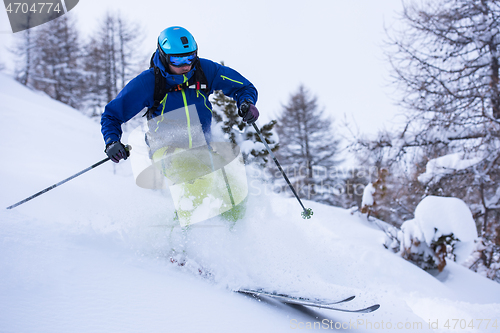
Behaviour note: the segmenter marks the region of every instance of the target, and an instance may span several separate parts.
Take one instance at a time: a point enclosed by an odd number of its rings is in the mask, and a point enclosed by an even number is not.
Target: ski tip
[[[369,313],[375,311],[380,308],[380,305],[378,304],[374,304],[376,305],[373,305],[369,307],[359,311],[361,313]]]
[[[348,297],[344,299],[337,301],[331,302],[333,301],[324,301],[324,303],[328,305],[332,305],[348,302],[352,301],[357,296],[351,296],[349,297]]]
[[[353,296],[349,297],[341,301],[341,302],[345,302],[352,301],[355,297],[356,296]]]

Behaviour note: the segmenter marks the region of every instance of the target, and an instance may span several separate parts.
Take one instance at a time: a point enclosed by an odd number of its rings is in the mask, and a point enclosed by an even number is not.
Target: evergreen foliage
[[[222,91],[215,91],[212,97],[212,102],[214,106],[213,115],[214,120],[231,143],[239,145],[242,149],[246,163],[253,163],[263,168],[269,160],[269,153],[252,127],[245,123],[238,114],[238,108],[236,102],[231,98],[224,95]],[[277,141],[274,137],[273,131],[276,121],[274,120],[260,127],[261,133],[274,153],[279,147]],[[260,145],[254,143],[261,143]]]
[[[278,119],[277,130],[280,141],[280,149],[277,154],[281,164],[285,167],[285,171],[293,183],[296,190],[301,197],[333,205],[340,205],[340,200],[334,189],[339,180],[331,175],[332,168],[343,162],[339,159],[340,148],[339,147],[340,141],[336,136],[333,127],[333,121],[329,118],[324,116],[324,111],[318,107],[317,99],[301,84],[297,91],[291,95],[288,104],[283,106],[283,110]]]
[[[446,265],[446,259],[454,261],[456,257],[455,250],[455,245],[460,241],[456,239],[453,234],[443,235],[429,245],[416,238],[411,235],[406,235],[404,234],[396,228],[391,226],[385,226],[386,237],[384,247],[400,255],[405,259],[411,262],[421,268],[427,271],[435,270],[442,271]]]

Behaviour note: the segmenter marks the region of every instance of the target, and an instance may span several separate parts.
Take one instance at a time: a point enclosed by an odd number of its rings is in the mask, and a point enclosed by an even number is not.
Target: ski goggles
[[[172,66],[179,67],[186,65],[192,65],[196,59],[197,55],[196,51],[188,54],[178,55],[167,55],[168,63],[172,65]]]

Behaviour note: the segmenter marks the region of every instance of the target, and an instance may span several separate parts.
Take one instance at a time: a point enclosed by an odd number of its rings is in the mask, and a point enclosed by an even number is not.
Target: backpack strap
[[[194,86],[196,87],[189,86],[190,89],[194,88],[195,89],[203,91],[207,96],[210,91],[210,88],[208,84],[208,81],[205,75],[200,62],[199,58],[197,58],[194,64],[196,69],[194,74],[192,78]]]
[[[146,116],[148,120],[152,119],[155,111],[157,110],[166,94],[166,80],[161,73],[161,71],[158,67],[154,65],[154,61],[153,60],[156,52],[153,52],[150,61],[150,68],[154,69],[155,80],[154,93],[154,101],[153,106],[148,109],[142,117]]]
[[[210,90],[208,86],[208,82],[201,66],[199,59],[196,59],[193,65],[195,67],[195,71],[192,77],[188,81],[170,88],[166,89],[166,93],[175,91],[179,91],[182,89],[194,89],[203,91],[206,94],[208,94]],[[164,96],[163,94],[162,100]]]
[[[195,70],[194,75],[186,82],[173,87],[167,89],[166,84],[166,78],[161,74],[161,70],[156,66],[155,66],[153,61],[156,51],[152,56],[150,62],[150,68],[154,68],[155,79],[154,98],[154,102],[153,106],[149,108],[143,116],[147,116],[147,120],[153,119],[153,115],[160,105],[163,99],[167,93],[175,91],[179,91],[182,89],[194,89],[203,91],[207,96],[211,89],[208,86],[208,82],[201,66],[199,59],[194,62]]]

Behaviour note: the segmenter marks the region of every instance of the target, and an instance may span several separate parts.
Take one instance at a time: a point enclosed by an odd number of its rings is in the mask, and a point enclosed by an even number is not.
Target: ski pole
[[[104,163],[110,160],[110,158],[108,157],[104,159],[81,171],[68,178],[45,189],[21,201],[6,208],[6,209],[10,209],[14,208],[43,194],[67,182],[71,180]],[[130,151],[133,148],[127,144],[126,149]]]
[[[294,188],[285,173],[266,141],[258,128],[255,123],[252,123],[253,126],[255,130],[264,144],[275,163],[282,174],[285,180],[289,186],[296,198],[300,204],[303,210],[301,214],[302,218],[306,219],[310,219],[313,214],[313,212],[311,208],[305,208]]]

